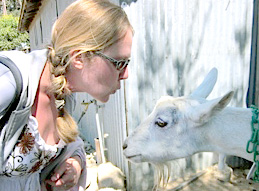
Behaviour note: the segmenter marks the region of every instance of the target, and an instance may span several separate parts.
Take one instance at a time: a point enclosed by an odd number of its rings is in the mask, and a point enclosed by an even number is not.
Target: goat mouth
[[[127,159],[133,162],[139,163],[142,162],[142,155],[141,154],[137,154],[137,155],[126,156]]]

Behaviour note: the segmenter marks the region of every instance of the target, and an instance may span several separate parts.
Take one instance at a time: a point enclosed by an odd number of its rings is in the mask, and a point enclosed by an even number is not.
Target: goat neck
[[[241,157],[251,161],[253,160],[253,154],[246,153],[246,147],[248,140],[250,140],[252,132],[251,129],[251,120],[252,114],[251,109],[243,108],[227,107],[211,119],[208,123],[205,129],[207,136],[207,145],[204,145],[204,150],[211,151],[215,151],[220,153],[224,153],[228,155],[233,155]]]

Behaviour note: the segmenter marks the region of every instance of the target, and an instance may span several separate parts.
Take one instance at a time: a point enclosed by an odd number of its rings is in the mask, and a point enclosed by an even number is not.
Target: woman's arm
[[[11,102],[15,94],[16,86],[16,84],[13,76],[11,72],[8,68],[1,64],[0,65],[0,101],[0,114]]]
[[[78,187],[81,189],[85,188],[86,184],[86,155],[84,151],[84,145],[82,139],[78,137],[76,141],[68,144],[66,150],[66,151],[54,162],[58,164],[57,167],[53,166],[55,169],[53,170],[51,166],[46,168],[49,168],[48,170],[45,169],[44,175],[45,174],[52,173],[52,175],[48,180],[44,180],[46,176],[42,175],[42,183],[44,182],[54,187],[58,187],[63,188],[65,187],[70,188],[76,185]]]

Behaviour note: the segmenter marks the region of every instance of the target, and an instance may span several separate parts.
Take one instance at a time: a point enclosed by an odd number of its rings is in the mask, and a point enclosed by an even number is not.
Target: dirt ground
[[[246,170],[242,169],[233,169],[233,173],[229,182],[225,182],[218,180],[215,176],[216,171],[214,166],[209,168],[205,171],[197,173],[188,177],[175,180],[175,181],[167,186],[167,190],[170,191],[224,191],[259,191],[259,183],[256,183],[246,180],[246,176],[249,170],[247,168]]]

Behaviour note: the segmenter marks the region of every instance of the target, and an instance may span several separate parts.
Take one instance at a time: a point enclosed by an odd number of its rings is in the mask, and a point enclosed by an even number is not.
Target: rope
[[[256,165],[256,168],[254,172],[254,176],[253,180],[256,182],[259,182],[259,159],[258,154],[259,156],[259,125],[258,121],[259,122],[258,118],[259,110],[256,106],[251,106],[252,112],[251,128],[252,132],[251,138],[248,142],[247,144],[246,151],[249,153],[254,153],[254,161]]]

